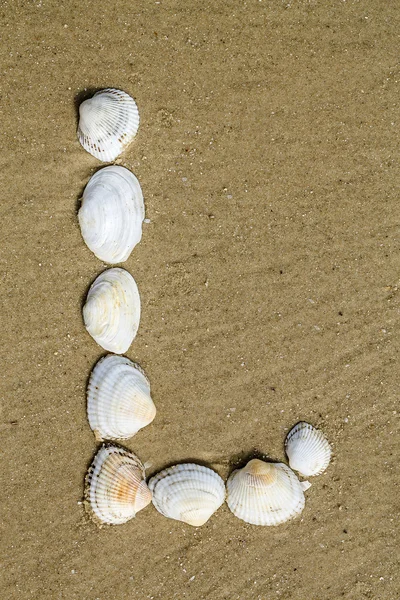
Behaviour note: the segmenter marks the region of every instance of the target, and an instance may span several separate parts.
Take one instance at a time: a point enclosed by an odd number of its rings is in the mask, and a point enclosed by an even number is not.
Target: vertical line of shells
[[[144,466],[135,454],[116,444],[115,440],[129,439],[154,419],[156,410],[150,394],[150,382],[140,366],[121,355],[127,352],[138,331],[140,319],[140,293],[133,277],[125,268],[111,267],[101,273],[90,287],[83,309],[83,319],[87,331],[100,346],[110,353],[98,361],[91,373],[87,389],[87,417],[97,441],[104,441],[94,458],[86,477],[85,488],[86,506],[95,522],[115,524],[126,522],[151,501],[152,495],[146,483]],[[90,179],[84,190],[78,217],[82,237],[88,247],[101,261],[114,265],[125,262],[141,239],[145,211],[142,190],[136,176],[124,167],[113,165],[98,170]],[[127,93],[109,88],[100,91],[79,106],[78,139],[85,150],[103,162],[113,162],[137,134],[139,123],[139,114],[135,101]]]

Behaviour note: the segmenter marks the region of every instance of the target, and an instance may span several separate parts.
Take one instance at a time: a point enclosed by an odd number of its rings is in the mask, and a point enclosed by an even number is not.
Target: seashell
[[[82,204],[78,214],[79,222],[83,239],[89,248],[99,259],[112,264],[123,262],[127,259],[135,246],[140,242],[142,234],[142,225],[145,215],[143,197],[140,185],[137,179],[128,169],[118,166],[111,166],[100,170],[91,177],[83,193]]]
[[[233,472],[227,480],[227,504],[235,516],[244,521],[255,525],[272,526],[278,525],[298,516],[304,508],[305,500],[301,483],[291,469],[283,463],[268,463],[254,458],[243,468]]]
[[[224,483],[220,476],[211,469],[196,464],[186,463],[166,468],[150,479],[149,488],[153,494],[153,504],[160,513],[169,518],[181,521],[193,526],[202,526],[222,504],[225,498],[225,488]]]
[[[151,502],[151,493],[145,481],[145,473],[143,465],[137,456],[131,452],[120,447],[109,444],[104,444],[97,453],[89,469],[86,477],[85,496],[90,511],[95,520],[110,524],[121,524],[133,518],[141,510]]]
[[[152,422],[156,414],[156,408],[150,396],[150,383],[140,368],[127,358],[121,356],[109,355],[99,360],[90,376],[87,392],[87,405],[88,419],[91,427],[99,441],[103,439],[127,439],[133,436],[142,428]]]
[[[136,135],[139,125],[139,113],[135,101],[127,94],[120,90],[108,88],[97,92],[93,97],[81,103],[79,107],[80,118],[77,132],[79,141],[85,150],[103,162],[112,162],[130,143]]]
[[[106,350],[119,354],[126,352],[136,335],[139,326],[140,316],[140,297],[136,283],[132,276],[125,270],[120,268],[112,268],[101,273],[90,287],[83,310],[83,318],[87,330],[97,343]]]
[[[309,481],[301,481],[300,484],[303,491],[307,491],[312,485]]]
[[[325,471],[330,462],[331,454],[331,449],[329,443],[322,432],[306,422],[298,422],[288,434],[285,441],[285,448],[289,461],[290,467],[299,472],[299,474],[306,477],[318,475]]]

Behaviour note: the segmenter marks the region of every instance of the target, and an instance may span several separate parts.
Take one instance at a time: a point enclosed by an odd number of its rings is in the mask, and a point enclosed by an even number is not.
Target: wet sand
[[[396,3],[317,1],[134,2],[18,0],[1,4],[1,178],[2,182],[0,263],[2,335],[1,411],[2,483],[2,594],[3,599],[128,600],[331,600],[398,599],[398,435],[400,275],[398,122],[400,65],[398,55],[399,10]],[[82,242],[76,216],[82,189],[101,164],[82,149],[76,138],[77,97],[101,87],[117,87],[133,95],[139,107],[142,122],[136,139],[119,161],[134,172],[142,184],[149,223],[145,225],[142,241],[124,265],[136,278],[143,302],[140,330],[127,355],[141,364],[149,377],[158,413],[154,422],[125,444],[151,464],[150,475],[170,462],[188,459],[208,464],[224,477],[247,456],[258,454],[284,460],[283,442],[288,429],[301,418],[321,427],[333,445],[334,460],[324,475],[313,479],[301,518],[276,528],[253,527],[234,518],[225,505],[201,529],[163,518],[151,505],[126,525],[98,530],[86,517],[82,503],[84,474],[97,448],[85,414],[85,387],[90,370],[103,353],[84,329],[80,311],[88,286],[105,267]]]

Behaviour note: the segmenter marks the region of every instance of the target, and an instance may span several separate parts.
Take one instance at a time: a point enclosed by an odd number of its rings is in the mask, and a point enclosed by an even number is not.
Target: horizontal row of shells
[[[258,459],[252,459],[243,467],[232,472],[227,481],[226,488],[221,477],[210,468],[193,463],[183,463],[166,468],[155,475],[146,483],[144,467],[136,455],[120,447],[107,443],[97,453],[89,470],[86,480],[86,496],[91,512],[99,522],[119,524],[131,519],[152,500],[154,506],[163,516],[195,526],[202,526],[225,501],[233,514],[247,523],[264,526],[275,526],[293,519],[300,515],[305,505],[304,491],[312,485],[307,481],[300,481],[292,469],[283,463],[268,462]],[[288,435],[288,444],[296,433],[299,440],[298,431],[308,431],[304,439],[309,445],[310,431],[314,431],[315,438],[324,435],[309,424],[307,428],[298,425]],[[302,451],[303,457],[307,454],[303,446]]]

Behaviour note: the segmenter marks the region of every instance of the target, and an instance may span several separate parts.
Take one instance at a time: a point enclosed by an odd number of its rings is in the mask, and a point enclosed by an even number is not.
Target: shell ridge
[[[156,414],[156,408],[150,394],[150,385],[142,371],[132,362],[124,357],[109,355],[100,360],[95,366],[90,377],[87,390],[87,409],[89,422],[92,430],[96,432],[104,439],[126,439],[133,436],[143,427],[151,423]]]
[[[140,121],[138,110],[135,101],[127,94],[119,90],[105,89],[98,92],[91,98],[82,102],[79,108],[80,118],[78,126],[78,138],[83,147],[95,157],[106,162],[112,162],[134,138],[137,132]]]
[[[285,443],[286,453],[289,459],[290,466],[302,475],[306,477],[318,475],[325,471],[329,464],[331,456],[331,450],[330,445],[323,433],[310,424],[303,422],[298,422],[288,434]]]
[[[206,467],[192,463],[186,463],[166,468],[151,478],[148,485],[153,494],[153,504],[160,513],[167,517],[185,522],[194,526],[198,526],[206,522],[223,502],[225,498],[225,490],[223,481],[218,474]]]

